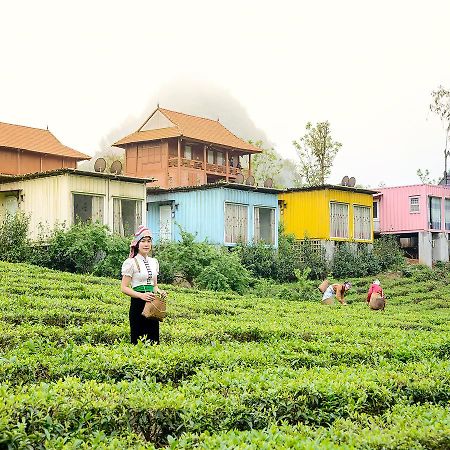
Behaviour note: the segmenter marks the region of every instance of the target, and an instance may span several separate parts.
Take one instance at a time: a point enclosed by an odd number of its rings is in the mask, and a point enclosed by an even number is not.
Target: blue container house
[[[178,187],[170,189],[148,188],[147,193],[147,223],[153,234],[155,242],[166,241],[181,241],[180,227],[185,231],[196,235],[196,241],[202,241],[206,239],[209,243],[228,246],[233,246],[239,243],[250,243],[262,241],[274,247],[278,247],[278,232],[279,214],[277,201],[279,190],[270,188],[260,187],[229,183],[217,183],[191,187]]]

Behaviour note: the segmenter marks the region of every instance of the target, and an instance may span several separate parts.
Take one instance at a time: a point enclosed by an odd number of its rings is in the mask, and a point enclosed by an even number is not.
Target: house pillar
[[[447,237],[445,233],[440,232],[435,234],[433,241],[434,245],[433,252],[433,262],[436,261],[448,262],[449,260],[448,242]]]
[[[230,181],[229,180],[229,172],[230,168],[229,159],[229,153],[227,148],[226,153],[226,182]]]
[[[204,174],[204,183],[207,184],[207,146],[205,143],[204,148],[203,162]]]
[[[177,160],[178,158],[177,167],[177,174],[178,180],[176,185],[179,186],[181,185],[181,141],[179,137],[177,140]]]
[[[430,267],[432,266],[432,239],[431,232],[424,231],[418,233],[418,244],[419,262]]]

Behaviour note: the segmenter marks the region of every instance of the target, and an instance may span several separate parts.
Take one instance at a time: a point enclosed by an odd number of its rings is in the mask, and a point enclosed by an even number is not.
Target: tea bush
[[[27,261],[30,249],[28,238],[28,234],[29,218],[21,212],[12,215],[8,213],[0,225],[0,260],[11,262],[23,262]]]

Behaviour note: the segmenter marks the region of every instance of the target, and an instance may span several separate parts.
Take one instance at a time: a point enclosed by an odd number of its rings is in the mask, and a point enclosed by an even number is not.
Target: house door
[[[170,241],[172,237],[172,228],[171,205],[160,205],[160,241]]]

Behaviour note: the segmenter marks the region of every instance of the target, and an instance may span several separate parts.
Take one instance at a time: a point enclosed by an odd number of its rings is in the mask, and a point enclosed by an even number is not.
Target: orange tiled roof
[[[249,153],[260,153],[261,149],[251,144],[236,136],[226,128],[218,121],[190,115],[161,108],[154,111],[150,117],[158,110],[176,126],[145,131],[137,131],[117,141],[114,145],[120,147],[126,144],[180,136],[232,148],[243,150]]]
[[[61,144],[51,132],[47,130],[40,129],[23,126],[4,123],[0,122],[0,147],[5,147],[55,155],[73,158],[79,160],[91,159],[91,157]]]

